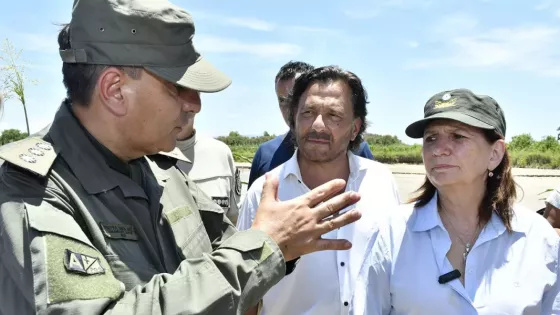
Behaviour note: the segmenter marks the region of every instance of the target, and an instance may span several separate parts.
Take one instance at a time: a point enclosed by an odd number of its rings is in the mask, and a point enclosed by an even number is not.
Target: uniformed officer
[[[242,185],[240,177],[240,171],[235,165],[231,149],[224,143],[211,137],[197,133],[194,127],[194,121],[196,113],[194,112],[178,136],[177,146],[191,163],[179,162],[179,168],[186,172],[190,178],[194,181],[203,192],[210,196],[212,200],[223,208],[227,216],[234,225],[236,224],[239,210],[241,195]],[[200,104],[200,99],[194,102]]]
[[[217,205],[183,172],[177,168],[177,161],[187,159],[175,148],[177,135],[192,109],[192,97],[199,92],[217,92],[227,87],[232,81],[197,53],[192,43],[194,26],[189,13],[164,0],[75,0],[71,22],[59,34],[60,55],[63,61],[62,73],[68,96],[58,110],[50,129],[43,139],[32,137],[0,151],[0,157],[6,161],[0,170],[0,314],[240,314],[259,299],[288,272],[286,262],[315,251],[348,249],[350,245],[346,240],[322,240],[321,235],[360,219],[357,212],[348,212],[330,220],[324,219],[360,199],[357,193],[339,193],[345,186],[344,180],[332,181],[299,198],[283,202],[276,200],[278,180],[271,177],[266,182],[259,210],[251,230],[238,232]]]

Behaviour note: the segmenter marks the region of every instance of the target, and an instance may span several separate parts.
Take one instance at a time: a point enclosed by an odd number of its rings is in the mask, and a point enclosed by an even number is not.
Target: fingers
[[[343,179],[336,179],[328,182],[317,187],[311,191],[302,196],[306,203],[309,207],[313,207],[323,201],[327,199],[341,190],[345,187],[346,183]]]
[[[342,239],[319,239],[314,243],[314,247],[313,251],[335,250],[346,250],[351,249],[352,245],[349,241]]]
[[[261,203],[268,201],[276,201],[277,199],[277,195],[279,182],[277,176],[266,173],[265,176],[265,181],[263,185],[263,189],[261,195]]]
[[[331,231],[342,227],[355,222],[361,218],[361,213],[355,210],[353,210],[343,214],[338,217],[332,219],[326,220],[318,224],[318,229],[319,235],[325,234]]]
[[[354,192],[346,192],[339,195],[327,201],[316,207],[316,211],[317,219],[321,220],[331,215],[336,213],[341,210],[359,201],[361,197],[358,193]]]

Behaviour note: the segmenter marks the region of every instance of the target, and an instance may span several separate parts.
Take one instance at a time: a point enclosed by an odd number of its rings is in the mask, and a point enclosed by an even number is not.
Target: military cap
[[[484,129],[493,130],[504,138],[506,131],[506,124],[504,114],[499,104],[491,97],[484,95],[478,95],[467,89],[455,89],[437,93],[428,100],[424,108],[424,119],[419,120],[409,125],[406,129],[406,134],[412,138],[422,138],[426,125],[431,121],[437,119],[448,119],[460,122],[475,127]]]
[[[546,200],[547,203],[555,207],[556,208],[560,209],[560,186],[551,191]]]
[[[76,63],[121,66],[139,66],[156,75],[172,83],[201,92],[218,92],[228,87],[231,83],[231,79],[207,61],[195,48],[193,41],[195,27],[191,14],[179,7],[165,0],[74,0],[72,18],[69,24],[70,49],[60,51],[61,60],[66,63]]]

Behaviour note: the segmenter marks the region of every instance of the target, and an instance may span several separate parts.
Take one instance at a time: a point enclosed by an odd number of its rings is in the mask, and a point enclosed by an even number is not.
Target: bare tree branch
[[[17,99],[23,106],[27,130],[27,134],[30,134],[29,124],[26,104],[25,91],[25,84],[28,83],[35,84],[35,81],[27,79],[25,75],[25,70],[24,63],[19,61],[22,50],[17,50],[8,39],[5,39],[4,43],[0,51],[0,97],[4,99],[4,101],[13,98]]]

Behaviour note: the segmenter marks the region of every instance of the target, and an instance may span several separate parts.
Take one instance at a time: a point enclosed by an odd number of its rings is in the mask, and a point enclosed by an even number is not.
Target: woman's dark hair
[[[288,111],[288,121],[291,130],[295,130],[295,114],[297,113],[300,99],[303,94],[312,84],[317,82],[326,83],[334,82],[339,80],[344,82],[350,87],[352,95],[353,112],[354,118],[360,118],[362,122],[360,129],[355,139],[349,143],[348,150],[356,150],[360,145],[363,140],[363,134],[367,127],[366,116],[367,118],[367,109],[366,105],[368,104],[367,93],[359,77],[353,73],[342,69],[336,66],[324,66],[312,70],[303,74],[296,79],[290,95]]]
[[[484,224],[490,220],[493,211],[495,212],[504,224],[508,232],[512,231],[511,221],[512,219],[512,206],[517,196],[515,184],[513,177],[510,157],[506,148],[502,161],[493,171],[493,177],[487,177],[485,194],[479,208],[479,223]],[[415,207],[421,207],[427,204],[433,197],[436,191],[435,186],[426,178],[422,186],[416,191],[418,195],[410,199],[409,203],[416,202]],[[484,130],[484,135],[488,143],[492,144],[504,138],[492,130]]]

